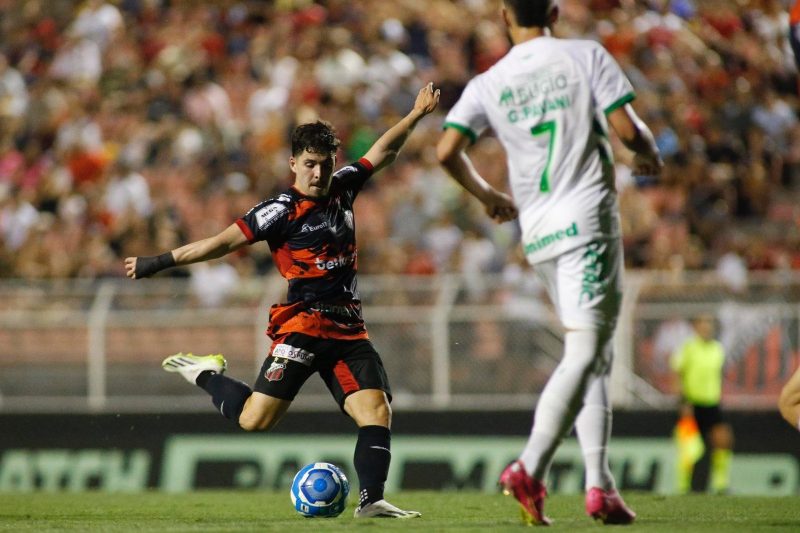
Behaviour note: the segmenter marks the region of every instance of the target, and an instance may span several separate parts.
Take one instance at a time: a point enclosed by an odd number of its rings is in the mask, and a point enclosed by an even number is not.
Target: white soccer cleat
[[[202,371],[213,371],[220,374],[224,372],[227,366],[225,358],[220,354],[216,354],[204,356],[196,356],[190,353],[186,354],[182,353],[178,353],[167,357],[162,363],[162,368],[168,372],[175,372],[179,373],[188,381],[193,384],[196,384],[196,380]]]
[[[422,513],[415,511],[408,511],[402,510],[391,504],[385,500],[383,499],[356,508],[354,515],[355,518],[398,518],[402,519],[420,517]]]

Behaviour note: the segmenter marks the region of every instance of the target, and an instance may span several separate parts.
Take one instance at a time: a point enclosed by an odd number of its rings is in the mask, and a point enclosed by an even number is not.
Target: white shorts
[[[608,240],[597,240],[564,253],[552,259],[533,265],[535,271],[545,285],[563,326],[568,329],[606,329],[611,330],[615,327],[622,299],[623,255],[621,243],[617,238]]]

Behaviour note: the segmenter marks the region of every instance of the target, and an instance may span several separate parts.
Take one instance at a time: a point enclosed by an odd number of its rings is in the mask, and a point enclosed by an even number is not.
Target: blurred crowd
[[[122,257],[152,255],[219,232],[261,200],[290,185],[288,138],[295,125],[322,117],[335,126],[342,141],[340,164],[359,158],[374,140],[410,109],[419,87],[431,80],[442,90],[440,110],[420,123],[397,161],[369,184],[357,201],[360,272],[425,274],[458,271],[474,277],[521,267],[516,224],[496,225],[437,165],[434,150],[445,114],[470,78],[491,66],[509,47],[499,12],[499,0],[325,0],[181,2],[165,0],[0,0],[0,276],[26,278],[101,277],[123,276]],[[779,0],[592,0],[562,0],[557,36],[600,40],[619,61],[637,90],[636,109],[653,129],[667,165],[660,180],[630,175],[629,154],[618,142],[615,149],[628,266],[665,270],[717,269],[735,284],[751,270],[800,269],[800,136],[797,71],[789,42],[789,5]],[[271,259],[266,245],[258,245],[225,260],[171,273],[191,277],[199,288],[231,284],[241,277],[270,271]],[[490,133],[472,147],[472,158],[491,182],[505,189],[505,162],[502,149]]]

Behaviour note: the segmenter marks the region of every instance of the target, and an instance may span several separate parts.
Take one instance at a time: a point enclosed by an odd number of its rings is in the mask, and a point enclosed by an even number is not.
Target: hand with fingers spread
[[[414,106],[414,110],[420,112],[422,116],[426,115],[435,110],[439,102],[440,96],[440,89],[434,89],[433,81],[429,83],[419,90]]]

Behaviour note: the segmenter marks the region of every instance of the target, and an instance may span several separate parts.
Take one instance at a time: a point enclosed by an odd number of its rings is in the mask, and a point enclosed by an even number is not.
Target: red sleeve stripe
[[[241,219],[237,219],[236,222],[237,225],[246,237],[248,242],[252,243],[254,239],[254,236],[252,232],[245,222]]]
[[[333,371],[335,376],[345,395],[358,391],[360,387],[350,369],[344,361],[339,360],[334,367]]]
[[[372,172],[374,168],[373,164],[368,160],[366,158],[362,157],[357,161],[361,164],[369,171]]]

